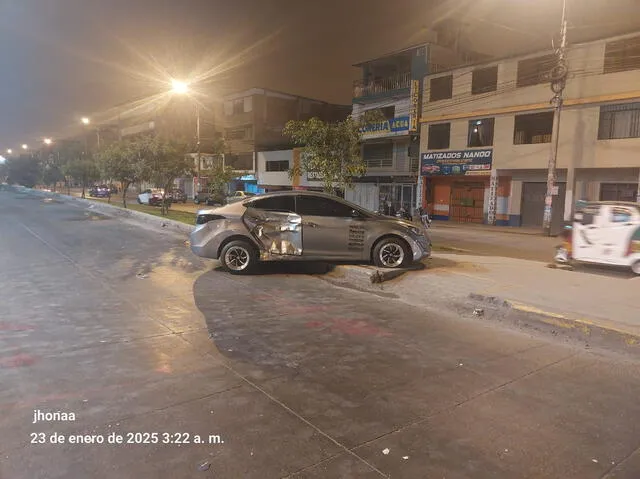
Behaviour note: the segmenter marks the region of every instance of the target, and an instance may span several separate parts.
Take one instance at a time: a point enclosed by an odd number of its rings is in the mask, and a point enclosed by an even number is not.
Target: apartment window
[[[393,167],[393,142],[389,141],[384,142],[365,143],[363,147],[363,158],[368,168],[389,168]]]
[[[494,127],[495,118],[485,118],[483,119],[473,120],[469,121],[468,134],[468,147],[485,147],[493,145]]]
[[[478,94],[496,91],[497,90],[498,68],[497,66],[474,70],[472,73],[472,94]]]
[[[452,97],[453,86],[452,83],[452,75],[442,77],[434,78],[430,79],[430,93],[429,100],[430,102],[453,98]]]
[[[640,69],[640,36],[607,43],[605,48],[604,69],[604,73],[612,73]]]
[[[428,134],[428,144],[427,148],[430,150],[448,149],[450,145],[450,123],[443,123],[439,124],[429,125]]]
[[[553,122],[553,112],[544,112],[540,113],[515,115],[514,140],[514,144],[529,144],[550,143],[551,139]]]
[[[557,64],[557,59],[555,55],[551,54],[549,55],[522,60],[518,62],[516,87],[522,87],[531,86],[543,83],[549,82],[549,74],[554,66]]]
[[[225,166],[229,166],[235,170],[253,170],[253,153],[244,153],[240,154],[233,154],[225,155]]]
[[[609,139],[636,138],[640,137],[640,103],[629,103],[627,104],[608,105],[600,107],[600,114],[598,135],[598,139],[604,140]]]
[[[273,160],[271,161],[266,161],[266,172],[283,172],[289,170],[289,160]]]
[[[250,96],[243,98],[243,111],[244,113],[248,113],[252,111],[252,97]]]
[[[233,100],[233,115],[243,114],[244,110],[244,98],[239,98],[241,99],[237,99]]]
[[[637,198],[638,188],[638,184],[630,183],[600,183],[600,201],[624,201],[635,202]]]

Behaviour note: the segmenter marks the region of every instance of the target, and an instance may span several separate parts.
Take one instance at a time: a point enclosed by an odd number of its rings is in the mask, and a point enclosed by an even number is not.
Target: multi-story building
[[[492,224],[536,227],[542,225],[553,120],[549,72],[556,63],[554,52],[548,51],[427,74],[424,81],[421,127],[421,178],[422,202],[437,219],[465,222],[483,222]],[[633,34],[570,46],[567,53],[569,72],[560,119],[556,190],[552,207],[554,231],[570,218],[576,200],[637,200],[640,166],[640,34]]]
[[[371,60],[354,65],[362,70],[362,77],[353,83],[353,118],[361,118],[366,112],[375,111],[375,122],[366,124],[363,128],[362,155],[367,168],[366,176],[356,179],[354,187],[346,192],[346,198],[372,210],[378,210],[384,203],[392,203],[394,210],[403,207],[409,209],[416,205],[419,162],[419,141],[420,133],[419,120],[421,104],[422,81],[426,75],[472,61],[479,57],[472,53],[461,53],[434,43],[423,43]]]
[[[263,172],[258,166],[257,153],[262,152],[290,150],[293,144],[282,132],[288,120],[305,120],[316,117],[324,121],[339,121],[345,119],[350,113],[350,106],[332,104],[317,100],[261,88],[251,89],[224,96],[224,132],[226,147],[225,164],[234,168],[240,175],[235,182],[235,189],[253,192],[257,190],[259,177]],[[266,184],[260,180],[261,189],[275,189],[279,187],[292,187],[287,175],[289,164],[283,161],[265,162],[265,167],[273,168],[264,173],[285,173],[276,177],[281,184]]]

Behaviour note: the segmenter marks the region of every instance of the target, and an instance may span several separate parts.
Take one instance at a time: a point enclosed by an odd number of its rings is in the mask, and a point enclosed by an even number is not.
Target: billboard
[[[477,175],[490,175],[491,171],[493,149],[469,149],[471,150],[449,151],[432,151],[421,154],[421,163],[420,174],[423,176],[451,176],[462,175],[466,176]]]

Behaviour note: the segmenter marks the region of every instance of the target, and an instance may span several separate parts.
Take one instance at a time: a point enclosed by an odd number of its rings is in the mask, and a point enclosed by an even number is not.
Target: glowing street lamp
[[[90,123],[90,119],[87,117],[83,117],[81,120],[82,124],[85,125],[89,125]]]
[[[47,145],[48,145],[48,146],[52,144],[52,139],[50,138],[46,138],[42,141]]]
[[[28,145],[26,144],[22,144],[22,148],[23,150],[27,150],[28,149]]]
[[[14,150],[10,149],[5,150],[8,152],[6,153],[10,155],[14,152],[12,151]]]
[[[189,93],[189,86],[186,82],[174,79],[171,80],[172,92],[179,94],[185,94]]]

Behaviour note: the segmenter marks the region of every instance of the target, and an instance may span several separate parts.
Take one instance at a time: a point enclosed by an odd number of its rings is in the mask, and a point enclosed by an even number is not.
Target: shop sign
[[[369,123],[362,127],[361,131],[364,137],[365,136],[392,134],[397,134],[409,131],[409,116],[404,116],[382,121]]]
[[[321,181],[323,180],[322,175],[320,172],[311,171],[307,171],[306,175],[307,177],[307,181]]]
[[[410,103],[410,121],[409,132],[414,133],[418,131],[419,114],[420,86],[420,80],[412,80],[411,84]]]
[[[421,175],[426,176],[438,176],[461,175],[471,176],[484,175],[488,176],[491,172],[493,149],[471,149],[473,150],[449,151],[427,152],[421,155]]]

